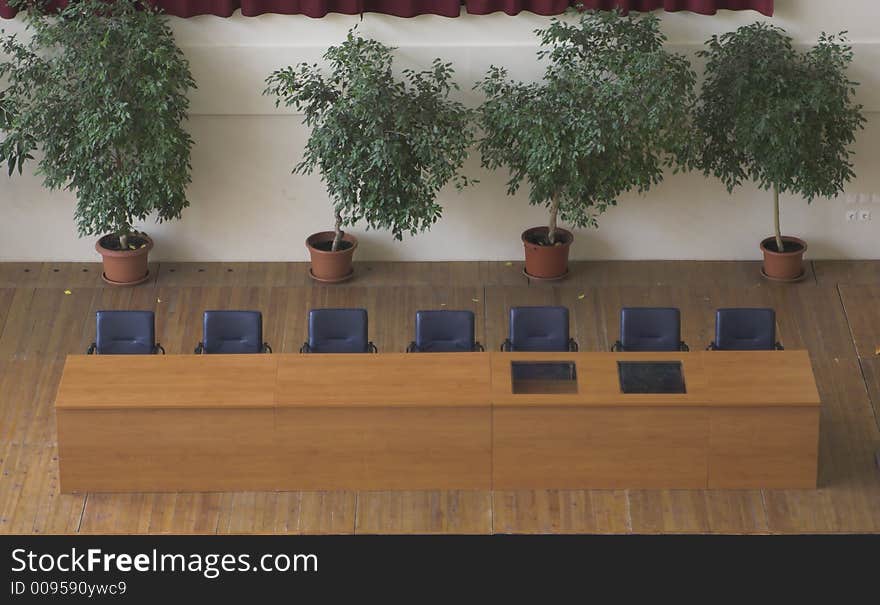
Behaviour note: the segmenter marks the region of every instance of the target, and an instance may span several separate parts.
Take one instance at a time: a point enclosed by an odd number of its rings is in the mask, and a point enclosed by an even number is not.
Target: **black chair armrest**
[[[478,341],[475,341],[474,344],[473,350],[475,351],[484,352],[485,350],[484,346]]]
[[[299,351],[302,354],[311,353],[311,349],[307,341],[301,347]]]
[[[569,339],[568,344],[568,350],[571,352],[577,352],[579,349],[578,343],[572,338],[573,339]]]
[[[197,346],[194,351],[195,354],[203,354],[204,352],[204,346],[203,342],[199,342]]]
[[[273,352],[271,346],[267,343],[269,342],[264,342],[262,346],[261,351],[263,353],[271,353]]]
[[[378,353],[378,350],[375,344],[371,341],[369,342],[368,343],[368,352],[373,353]]]
[[[502,343],[500,349],[500,351],[504,352],[508,352],[512,350],[512,343],[509,338],[506,338]]]
[[[153,354],[158,354],[160,351],[163,355],[167,353],[166,352],[163,346],[159,343],[155,343],[155,344],[153,348]]]
[[[683,341],[681,341],[679,346],[679,350],[683,352],[687,352],[691,350],[690,349],[688,345]]]
[[[96,343],[94,342],[92,343],[91,343],[87,349],[86,354],[91,355],[96,353],[97,347]]]
[[[622,342],[618,340],[612,345],[611,350],[613,352],[623,352],[623,347]]]
[[[408,345],[406,349],[406,353],[409,353],[418,352],[419,350],[415,342],[415,340]]]

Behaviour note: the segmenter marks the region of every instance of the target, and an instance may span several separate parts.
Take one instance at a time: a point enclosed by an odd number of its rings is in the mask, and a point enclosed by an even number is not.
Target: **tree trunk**
[[[777,247],[777,252],[784,253],[784,244],[781,233],[780,224],[780,216],[779,193],[778,186],[774,185],[773,189],[774,195],[774,220],[775,236]]]
[[[341,228],[342,220],[341,215],[337,213],[335,218],[336,218],[334,229],[335,232],[334,237],[332,244],[331,251],[338,251],[340,244],[341,244],[344,233]]]
[[[554,193],[551,199],[550,216],[548,226],[548,241],[551,246],[556,244],[557,219],[559,204],[558,193]]]
[[[128,207],[123,205],[126,209],[124,211],[124,225],[117,225],[118,229],[118,238],[120,249],[125,251],[129,250],[129,237],[134,231],[132,226],[133,224],[133,217]],[[118,154],[116,158],[117,169],[120,169],[122,164]]]

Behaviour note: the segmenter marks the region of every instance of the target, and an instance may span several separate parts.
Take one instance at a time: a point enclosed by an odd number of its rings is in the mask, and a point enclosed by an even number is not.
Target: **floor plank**
[[[56,289],[79,288],[107,288],[111,287],[101,279],[102,267],[100,262],[86,263],[46,262],[44,263],[0,263],[0,287],[27,288],[49,288]],[[154,285],[159,266],[158,263],[150,263],[149,268],[151,276],[149,280],[138,287],[147,288]]]
[[[833,285],[837,284],[848,285],[875,285],[880,284],[880,260],[835,261],[827,260],[814,261],[815,275],[819,285]]]
[[[844,306],[851,333],[858,355],[863,358],[880,357],[880,284],[872,286],[855,286],[843,285],[839,286],[840,296]]]
[[[54,445],[56,438],[54,403],[55,393],[63,368],[62,361],[16,360],[0,361],[0,391],[3,395],[0,399],[0,440],[31,445]]]
[[[308,274],[309,263],[286,263],[282,262],[262,263],[248,263],[247,276],[247,285],[254,287],[303,287],[311,284],[311,280]]]
[[[297,526],[296,533],[311,534],[354,534],[355,528],[357,493],[350,491],[337,491],[335,492],[302,492],[299,510],[300,514]]]
[[[486,534],[491,532],[491,492],[469,491],[399,491],[395,492],[363,492],[358,494],[356,533],[387,534],[408,534],[413,533],[426,534]]]
[[[879,429],[880,427],[880,357],[860,360],[860,367],[865,380],[869,399],[872,407],[874,418]]]
[[[15,289],[11,288],[0,288],[0,337],[2,337],[3,331],[15,293]]]
[[[35,262],[0,262],[0,288],[31,288],[40,286],[40,278],[43,268],[43,263]]]
[[[163,262],[159,268],[156,280],[157,286],[162,288],[177,287],[189,287],[208,286],[212,287],[233,286],[241,287],[248,285],[249,263],[183,263]]]
[[[36,287],[43,288],[63,289],[82,288],[96,288],[111,287],[101,279],[102,271],[101,263],[63,263],[47,262],[42,264]],[[151,264],[150,268],[155,272],[155,264]]]
[[[504,262],[481,261],[477,262],[354,262],[355,276],[348,284],[352,287],[425,286],[433,286],[478,287],[499,285],[524,286],[528,285],[528,281],[522,271],[523,263],[511,261]]]
[[[626,492],[622,490],[518,490],[514,491],[496,491],[493,495],[493,529],[495,533],[629,533],[632,529]]]
[[[663,533],[709,533],[711,528],[707,501],[704,490],[629,490],[628,495],[633,532],[642,534]]]
[[[686,286],[697,284],[712,287],[768,287],[767,283],[760,275],[761,261],[749,262],[725,261],[692,261],[687,263],[687,271],[681,271],[682,263],[678,261],[578,261],[570,263],[570,275],[558,285],[568,286],[612,286],[616,287],[629,286]],[[813,283],[812,265],[807,264],[807,278],[795,286]]]

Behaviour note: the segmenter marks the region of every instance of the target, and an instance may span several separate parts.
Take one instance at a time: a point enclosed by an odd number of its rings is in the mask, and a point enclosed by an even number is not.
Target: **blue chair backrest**
[[[224,311],[210,310],[204,312],[203,321],[203,352],[207,354],[241,354],[262,353],[262,314],[258,311]]]
[[[309,312],[309,325],[308,350],[313,353],[369,353],[368,326],[368,318],[366,309],[334,309],[314,309]]]
[[[679,351],[681,346],[680,311],[676,308],[664,308],[633,307],[620,309],[620,344],[623,351],[645,352],[656,351]]]
[[[556,306],[532,306],[528,307],[511,307],[510,312],[509,331],[510,351],[529,351],[564,352],[569,351],[569,312],[566,307]]]
[[[460,310],[433,310],[416,312],[415,335],[415,350],[422,352],[452,352],[473,351],[475,347],[474,325],[475,321],[473,312]]]
[[[102,311],[96,312],[96,332],[95,351],[99,354],[153,354],[155,349],[155,326],[154,313],[150,311]]]
[[[716,325],[715,348],[719,350],[772,350],[776,349],[775,310],[767,308],[727,308],[717,310],[716,317]]]

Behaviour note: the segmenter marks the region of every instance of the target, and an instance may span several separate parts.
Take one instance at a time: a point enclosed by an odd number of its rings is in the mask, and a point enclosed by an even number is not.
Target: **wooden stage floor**
[[[775,533],[880,531],[880,471],[875,467],[874,452],[880,448],[880,350],[880,261],[843,262],[815,261],[803,283],[785,286],[762,281],[756,262],[602,262],[573,264],[571,277],[556,285],[529,283],[521,274],[521,263],[357,263],[357,277],[345,286],[317,287],[310,283],[304,263],[166,263],[151,265],[152,280],[131,290],[103,286],[99,264],[53,263],[0,263],[0,533],[557,533]],[[57,451],[53,399],[66,354],[83,352],[94,337],[94,311],[101,309],[155,309],[158,338],[169,353],[191,353],[199,339],[203,309],[244,308],[263,311],[265,336],[276,352],[296,352],[306,337],[306,312],[313,306],[365,306],[370,313],[370,335],[381,351],[403,351],[411,339],[414,311],[425,308],[470,308],[476,313],[478,338],[487,348],[496,349],[506,335],[506,312],[510,305],[561,304],[572,309],[572,332],[583,350],[606,350],[617,339],[617,310],[624,305],[678,306],[682,309],[683,337],[695,349],[712,340],[715,308],[727,306],[771,306],[777,309],[781,341],[789,348],[809,348],[822,400],[819,489],[803,491],[754,490],[746,491],[551,490],[479,492],[344,492],[109,494],[62,495],[58,491]]]

